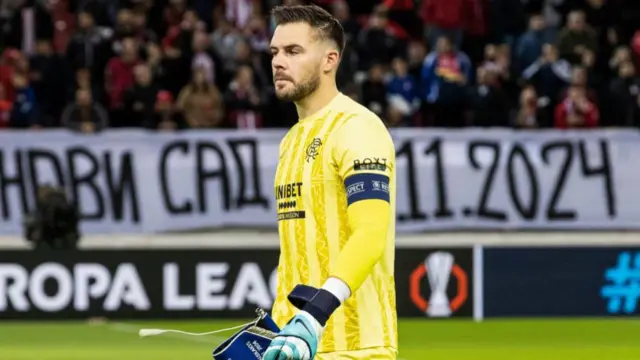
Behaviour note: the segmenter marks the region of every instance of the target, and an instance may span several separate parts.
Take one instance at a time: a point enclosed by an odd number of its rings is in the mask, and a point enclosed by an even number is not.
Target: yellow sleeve
[[[390,220],[393,210],[390,204],[391,193],[396,191],[390,188],[395,169],[395,149],[389,133],[381,121],[373,116],[359,116],[351,119],[339,129],[333,152],[334,159],[339,176],[345,186],[348,208],[348,221],[351,231],[351,236],[340,252],[336,267],[330,276],[338,278],[348,285],[352,293],[358,289],[370,273],[373,267],[382,256],[386,246]]]

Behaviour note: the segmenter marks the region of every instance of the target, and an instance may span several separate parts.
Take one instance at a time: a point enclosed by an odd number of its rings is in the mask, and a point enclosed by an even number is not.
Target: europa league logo
[[[429,301],[429,305],[427,309],[427,315],[434,317],[445,317],[451,315],[451,310],[446,292],[451,272],[454,262],[454,258],[452,254],[444,252],[436,252],[429,255],[425,260],[424,264],[427,271],[428,280],[431,288],[431,295]]]

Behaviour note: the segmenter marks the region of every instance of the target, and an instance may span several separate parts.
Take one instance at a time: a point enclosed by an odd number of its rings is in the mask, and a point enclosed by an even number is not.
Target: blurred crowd
[[[338,76],[339,89],[374,111],[391,126],[434,126],[438,127],[491,126],[578,128],[640,125],[640,78],[636,72],[640,53],[640,0],[319,0],[313,2],[326,8],[343,23],[348,41]],[[302,0],[4,0],[0,2],[0,128],[37,128],[62,126],[89,133],[111,127],[132,127],[166,130],[194,128],[241,128],[288,127],[297,120],[294,105],[277,101],[272,88],[269,43],[273,27],[267,13],[275,5],[310,3]]]

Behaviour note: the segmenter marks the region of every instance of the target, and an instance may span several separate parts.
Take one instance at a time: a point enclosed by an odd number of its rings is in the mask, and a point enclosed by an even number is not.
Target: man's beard
[[[276,89],[276,95],[280,100],[287,101],[297,102],[306,97],[310,94],[317,90],[320,85],[320,76],[317,74],[307,81],[296,85],[293,81],[294,87],[292,90],[285,92],[278,92]]]

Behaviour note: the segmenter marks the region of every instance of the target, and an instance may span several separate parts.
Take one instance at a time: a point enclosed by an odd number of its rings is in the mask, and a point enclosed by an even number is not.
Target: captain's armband
[[[390,202],[389,177],[385,175],[373,173],[357,173],[346,178],[344,181],[347,197],[347,204],[349,205],[362,200],[376,199]]]

